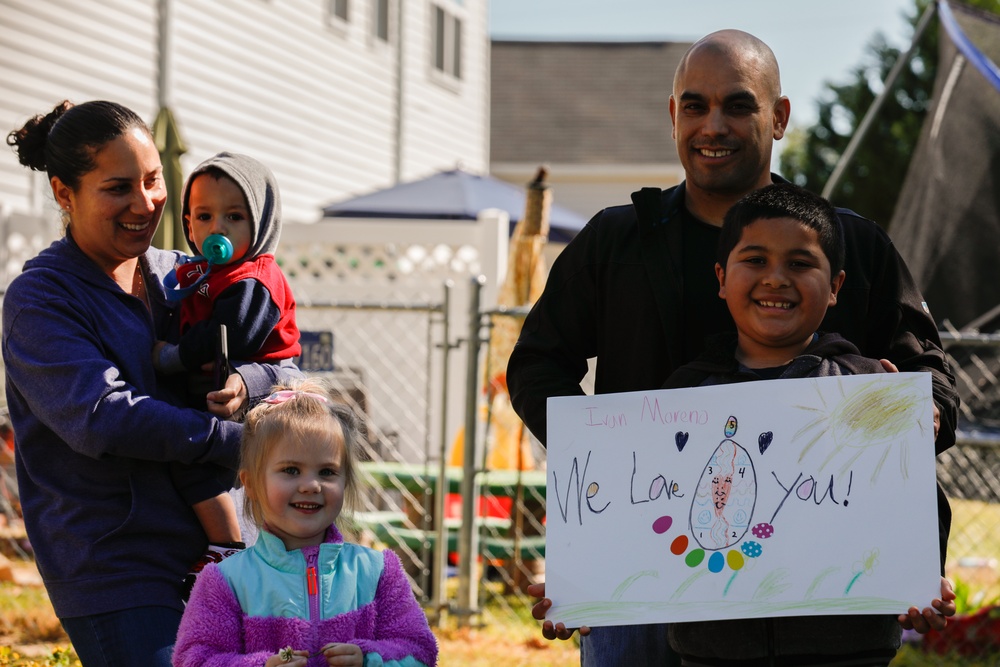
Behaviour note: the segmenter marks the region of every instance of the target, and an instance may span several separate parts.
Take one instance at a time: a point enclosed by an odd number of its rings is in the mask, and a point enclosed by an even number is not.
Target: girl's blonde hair
[[[343,533],[343,526],[350,526],[349,518],[358,501],[356,453],[360,438],[358,420],[350,407],[336,400],[325,384],[315,379],[307,379],[273,387],[271,396],[249,411],[245,420],[242,439],[240,471],[245,477],[244,511],[259,529],[263,524],[263,504],[260,499],[263,494],[266,461],[277,442],[290,441],[300,444],[321,442],[324,438],[331,444],[340,443],[342,451],[340,474],[344,481],[344,507],[336,522]]]

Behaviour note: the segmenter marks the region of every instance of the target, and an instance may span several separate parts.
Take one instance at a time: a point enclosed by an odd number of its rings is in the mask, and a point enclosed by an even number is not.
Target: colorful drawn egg
[[[733,571],[738,571],[744,566],[745,562],[744,556],[740,551],[730,550],[727,554],[726,559],[729,566]]]
[[[724,432],[726,438],[732,438],[736,434],[738,426],[738,422],[735,416],[730,416],[727,421],[725,425]]]
[[[725,558],[721,552],[713,552],[709,558],[708,565],[708,571],[715,573],[721,572],[725,564]]]
[[[673,521],[671,516],[667,515],[658,518],[653,522],[652,527],[653,531],[658,534],[664,534],[671,526]]]
[[[748,451],[732,440],[724,440],[713,452],[699,479],[692,501],[690,516],[690,526],[692,537],[703,548],[714,551],[723,549],[739,542],[748,530],[756,502],[757,486],[753,463]]]
[[[699,549],[694,549],[685,556],[685,563],[691,568],[698,566],[704,559],[706,551]]]
[[[763,522],[754,526],[751,531],[754,536],[763,539],[767,539],[773,535],[774,531],[773,525]]]
[[[741,552],[750,558],[758,558],[762,553],[762,548],[759,543],[752,541],[746,541],[741,546]]]

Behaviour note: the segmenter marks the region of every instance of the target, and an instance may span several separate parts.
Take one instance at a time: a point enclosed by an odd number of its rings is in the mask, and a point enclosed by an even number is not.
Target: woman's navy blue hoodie
[[[162,277],[173,268],[179,254],[150,248],[140,259],[151,311],[139,299],[126,293],[79,249],[68,234],[25,264],[23,273],[9,285],[3,300],[3,357],[6,369],[6,395],[16,441],[16,471],[27,533],[57,616],[65,618],[154,605],[181,609],[180,580],[206,547],[206,538],[187,501],[181,497],[171,481],[168,462],[205,463],[236,469],[242,427],[238,423],[221,421],[202,411],[183,408],[183,388],[168,386],[154,374],[150,353],[156,340],[177,341],[175,307],[166,301]],[[239,369],[251,399],[265,395],[277,378],[277,367],[255,365]]]

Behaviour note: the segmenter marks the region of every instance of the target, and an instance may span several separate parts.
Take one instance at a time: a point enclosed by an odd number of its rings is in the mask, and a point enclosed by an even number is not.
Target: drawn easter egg
[[[734,441],[726,439],[714,450],[702,472],[692,500],[690,515],[691,536],[702,548],[713,551],[723,549],[739,542],[749,528],[756,502],[757,485],[754,467],[748,451]]]
[[[653,522],[652,527],[653,531],[658,534],[665,533],[671,527],[673,520],[671,516],[661,516]]]
[[[708,568],[710,572],[717,573],[721,572],[724,567],[725,562],[725,558],[722,553],[717,551],[715,552],[709,557]]]
[[[685,563],[690,567],[696,567],[704,560],[706,553],[703,549],[694,549],[685,556]]]

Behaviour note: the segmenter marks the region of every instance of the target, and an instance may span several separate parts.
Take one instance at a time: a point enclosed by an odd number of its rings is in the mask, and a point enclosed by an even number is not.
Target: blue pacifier
[[[213,266],[227,263],[233,258],[233,245],[227,237],[219,234],[210,234],[202,243],[202,255],[182,258],[177,267],[165,276],[163,282],[166,292],[167,298],[172,301],[179,301],[191,294],[207,279]],[[193,284],[184,288],[179,288],[176,274],[177,268],[186,263],[202,261],[207,261],[207,269]]]
[[[233,257],[233,245],[227,237],[219,234],[211,234],[203,241],[201,249],[203,257],[207,260],[210,265],[227,263]]]

